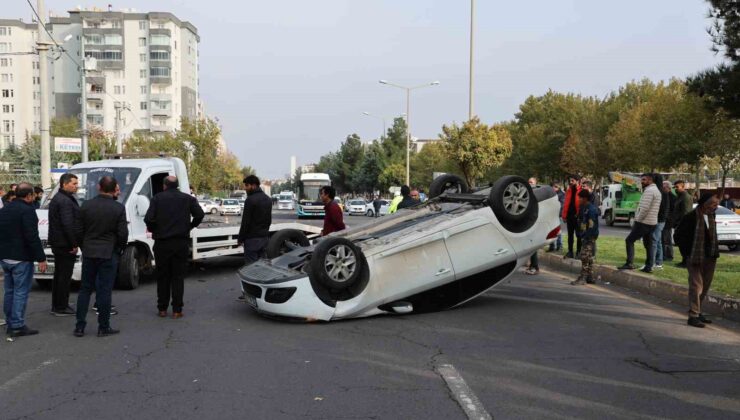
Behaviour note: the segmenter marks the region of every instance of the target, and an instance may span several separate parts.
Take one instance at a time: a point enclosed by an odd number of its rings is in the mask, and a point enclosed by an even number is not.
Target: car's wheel
[[[504,176],[495,182],[492,187],[489,197],[489,203],[494,213],[502,226],[511,232],[518,233],[523,232],[531,228],[537,220],[538,214],[538,203],[531,186],[524,178],[516,176]]]
[[[214,215],[217,214],[218,210],[214,208],[213,208],[210,213]]]
[[[468,193],[469,188],[465,180],[456,175],[450,174],[444,174],[434,179],[430,185],[429,194],[429,199],[434,198],[444,193]]]
[[[285,229],[275,232],[269,239],[266,249],[266,254],[268,258],[272,259],[291,251],[292,249],[290,244],[305,247],[309,246],[310,242],[304,233],[298,230],[292,229]]]
[[[731,253],[737,250],[739,245],[738,243],[733,243],[735,244],[728,244],[727,247]]]
[[[373,217],[374,215],[374,211],[372,210],[367,210],[366,215],[368,217]]]
[[[47,290],[51,289],[52,285],[52,281],[53,280],[44,278],[45,279],[39,278],[37,278],[36,281],[40,288],[46,290]]]
[[[139,285],[140,273],[140,259],[139,252],[136,246],[132,245],[128,245],[125,249],[123,254],[120,259],[117,277],[115,283],[115,287],[119,289],[130,290],[136,289]]]
[[[340,291],[348,289],[360,281],[363,270],[363,265],[364,259],[360,258],[361,250],[349,240],[344,238],[326,238],[319,242],[314,251],[310,263],[310,272],[318,283],[332,291]]]

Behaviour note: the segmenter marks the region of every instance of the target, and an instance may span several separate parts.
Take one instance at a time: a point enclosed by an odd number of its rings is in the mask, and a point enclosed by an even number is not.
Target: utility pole
[[[39,16],[38,25],[37,50],[39,55],[40,97],[40,125],[41,147],[41,178],[42,188],[47,189],[52,187],[51,170],[50,142],[49,111],[49,92],[50,88],[48,74],[48,62],[47,55],[51,44],[47,39],[44,18],[45,13],[44,0],[37,0],[37,11]]]
[[[121,102],[117,102],[115,106],[116,115],[115,120],[116,144],[116,153],[120,155],[123,153],[122,142],[123,144],[123,138],[121,130],[121,114],[123,110],[130,110],[128,104]]]
[[[411,88],[406,88],[406,119],[407,127],[406,133],[407,133],[406,156],[406,185],[410,187],[410,155],[411,139],[410,116],[410,96]]]
[[[87,117],[86,81],[87,63],[83,52],[82,57],[81,82],[81,120],[80,124],[81,130],[81,162],[88,162],[89,158],[88,154],[88,140]],[[84,41],[82,43],[84,46]]]
[[[475,13],[475,0],[471,0],[470,32],[470,51],[469,74],[469,120],[473,120],[474,112],[473,104],[474,72],[473,70],[474,66],[474,35]]]

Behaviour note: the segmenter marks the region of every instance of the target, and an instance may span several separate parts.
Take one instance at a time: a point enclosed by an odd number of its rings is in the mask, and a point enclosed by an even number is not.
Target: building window
[[[85,45],[122,45],[123,42],[121,34],[91,34],[85,36]]]
[[[165,29],[165,22],[157,22],[158,29]]]
[[[147,110],[148,104],[147,106],[147,102],[140,102],[140,110]]]
[[[1,93],[3,98],[10,98],[14,97],[14,93],[12,89],[3,89]]]
[[[114,94],[119,95],[125,95],[125,85],[118,85],[114,86]]]
[[[0,75],[0,81],[5,82],[3,83],[8,83],[13,81],[13,74],[11,73],[4,73]]]
[[[146,30],[147,28],[147,22],[145,21],[139,21],[139,29],[142,30]]]
[[[148,93],[148,87],[144,85],[140,86],[140,93],[145,95],[146,94]]]
[[[122,51],[85,51],[85,57],[87,58],[92,57],[98,60],[111,61],[122,61]]]
[[[154,100],[153,102],[152,100],[152,110],[167,110],[171,109],[171,101],[158,101]]]
[[[8,42],[0,42],[0,53],[4,53],[11,52],[12,48],[12,44]]]
[[[142,63],[146,63],[146,54],[140,54],[140,62]]]
[[[0,67],[8,67],[12,66],[12,58],[0,58]]]
[[[11,28],[9,27],[0,27],[0,36],[7,36],[11,35]]]
[[[145,37],[141,37],[140,39],[139,37],[139,46],[141,47],[145,47],[147,44],[147,39]]]
[[[155,50],[150,52],[150,60],[165,61],[169,61],[170,59],[170,55],[169,51],[157,50]]]
[[[112,20],[111,23],[112,28],[121,28],[121,21],[119,20]]]
[[[171,73],[170,68],[166,67],[151,67],[150,70],[150,75],[153,77],[170,77]]]
[[[14,111],[14,105],[12,104],[7,104],[2,106],[3,112],[4,113],[13,113]]]
[[[13,120],[3,120],[2,127],[5,133],[10,133],[14,132],[15,128],[15,121]]]
[[[150,41],[150,45],[170,45],[170,38],[168,35],[156,34],[152,34],[151,37]]]
[[[140,72],[140,78],[142,79],[146,79],[147,75],[147,70],[145,69],[141,69]]]
[[[112,71],[112,76],[117,79],[124,79],[125,77],[125,71],[123,70],[116,70]]]
[[[88,123],[95,125],[103,125],[104,121],[104,119],[102,115],[88,115]]]

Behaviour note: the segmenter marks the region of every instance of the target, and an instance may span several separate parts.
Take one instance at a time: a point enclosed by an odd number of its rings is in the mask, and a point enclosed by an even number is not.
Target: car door
[[[505,235],[500,232],[496,226],[483,216],[462,222],[446,229],[446,237],[445,241],[457,280],[474,274],[507,264],[518,259],[514,248]]]

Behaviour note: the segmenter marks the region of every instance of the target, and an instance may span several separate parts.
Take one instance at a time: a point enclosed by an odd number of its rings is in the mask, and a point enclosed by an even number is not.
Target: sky
[[[219,118],[227,145],[243,164],[252,166],[262,178],[278,178],[290,172],[290,156],[296,156],[300,165],[316,162],[321,155],[336,150],[349,133],[357,133],[365,142],[379,137],[384,129],[382,119],[365,116],[363,112],[386,117],[390,126],[392,118],[405,112],[405,92],[379,83],[380,78],[402,85],[419,85],[439,80],[440,85],[413,91],[411,99],[411,134],[419,138],[437,138],[443,124],[467,120],[470,4],[468,0],[240,0],[131,0],[113,4],[113,9],[135,8],[138,12],[167,11],[197,26],[200,36],[200,93],[209,115]],[[660,80],[691,75],[720,61],[709,49],[707,2],[700,0],[623,0],[618,2],[586,0],[530,0],[525,2],[476,0],[474,112],[487,124],[512,119],[525,98],[551,90],[603,96],[629,81],[645,78]],[[2,17],[30,20],[31,12],[25,0],[3,0]],[[61,16],[81,3],[72,1],[46,0],[47,9]],[[83,7],[107,8],[108,2],[82,3]]]

